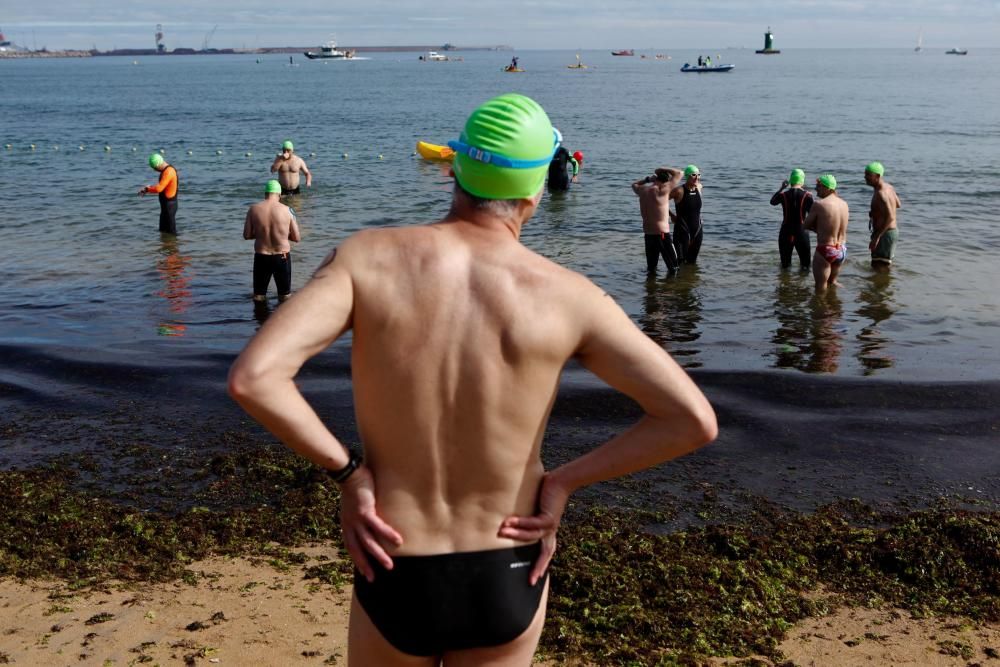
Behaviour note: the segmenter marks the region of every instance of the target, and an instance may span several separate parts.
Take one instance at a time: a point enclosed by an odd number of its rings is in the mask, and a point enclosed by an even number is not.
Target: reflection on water
[[[860,344],[858,358],[864,370],[864,375],[870,375],[878,370],[892,367],[895,361],[889,349],[891,342],[889,336],[880,330],[880,323],[889,319],[896,310],[895,294],[890,272],[882,270],[876,270],[868,277],[858,297],[864,304],[857,311],[860,316],[871,320],[870,324],[865,325],[856,336]]]
[[[272,311],[269,304],[265,299],[264,301],[252,300],[254,310],[253,314],[255,319],[258,323],[258,330],[266,321],[270,316]]]
[[[843,329],[840,325],[843,313],[842,303],[835,290],[828,290],[822,293],[815,293],[811,281],[802,279],[792,274],[782,273],[775,291],[774,310],[778,325],[771,337],[776,349],[774,367],[781,368],[792,368],[811,373],[833,373],[837,371],[843,344]]]
[[[702,335],[699,326],[702,316],[702,305],[699,290],[699,268],[695,265],[685,265],[677,276],[659,279],[649,276],[645,283],[645,294],[642,312],[639,317],[640,328],[652,339],[663,346],[686,368],[699,368],[704,363],[696,357],[700,351],[690,344],[696,342]]]
[[[186,269],[190,262],[190,256],[180,254],[177,236],[165,234],[161,237],[161,245],[158,252],[160,256],[156,264],[158,274],[163,283],[163,288],[155,294],[167,300],[169,315],[157,325],[157,334],[163,336],[183,336],[187,326],[181,322],[179,316],[184,314],[191,305],[190,277],[186,275]]]

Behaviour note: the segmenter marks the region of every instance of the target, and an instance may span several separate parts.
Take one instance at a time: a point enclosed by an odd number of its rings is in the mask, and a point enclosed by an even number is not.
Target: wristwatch
[[[324,471],[329,478],[336,483],[340,484],[344,482],[360,467],[363,462],[363,457],[352,451],[350,455],[348,463],[342,468],[337,470],[333,470],[325,469]]]

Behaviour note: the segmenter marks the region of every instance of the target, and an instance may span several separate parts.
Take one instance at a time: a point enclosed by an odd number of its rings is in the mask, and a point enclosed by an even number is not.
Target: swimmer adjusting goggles
[[[562,136],[558,129],[553,128],[554,142],[552,153],[548,157],[532,160],[517,159],[494,153],[469,145],[459,140],[449,141],[446,145],[457,153],[466,155],[474,160],[499,167],[518,169],[531,169],[547,165],[551,162],[562,141]]]

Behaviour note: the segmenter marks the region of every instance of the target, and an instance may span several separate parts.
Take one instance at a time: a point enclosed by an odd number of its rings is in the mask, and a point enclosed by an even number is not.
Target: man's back
[[[352,373],[360,431],[374,476],[389,493],[379,495],[379,511],[389,524],[405,528],[402,554],[439,553],[504,547],[515,543],[495,536],[501,520],[512,513],[532,514],[543,469],[537,454],[563,365],[579,346],[588,311],[579,301],[602,298],[600,291],[587,280],[531,252],[509,235],[506,241],[470,223],[458,222],[369,232],[355,236],[340,248],[336,261],[349,271],[354,292]]]
[[[887,181],[882,180],[879,187],[873,193],[870,209],[870,216],[875,229],[882,230],[896,228],[896,210],[902,206],[895,190]]]
[[[294,217],[289,207],[279,203],[276,198],[270,198],[254,204],[249,208],[246,220],[252,235],[247,237],[255,240],[254,249],[256,253],[267,254],[275,254],[286,253],[291,250],[290,241],[298,241],[298,231],[294,221]]]
[[[647,185],[634,188],[639,200],[644,233],[648,234],[669,233],[669,199],[671,182],[655,182]]]
[[[814,202],[812,209],[815,214],[815,229],[817,237],[817,245],[841,245],[846,242],[846,237],[849,214],[848,204],[835,193],[831,194]]]

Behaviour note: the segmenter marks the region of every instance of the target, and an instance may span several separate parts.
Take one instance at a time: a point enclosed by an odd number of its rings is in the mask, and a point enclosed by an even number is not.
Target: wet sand
[[[926,507],[943,498],[962,499],[997,507],[1000,491],[1000,382],[924,383],[835,378],[790,372],[693,372],[693,377],[715,406],[721,427],[718,441],[694,454],[635,476],[582,491],[580,499],[653,510],[681,505],[688,509],[702,504],[707,494],[719,505],[738,511],[751,495],[800,512],[850,497],[882,509],[905,510]],[[18,354],[0,374],[0,418],[5,444],[0,453],[0,468],[28,467],[62,456],[87,463],[80,482],[152,507],[182,506],[209,459],[239,447],[280,446],[225,396],[224,378],[232,357],[223,354],[203,355],[175,367],[122,365],[121,360]],[[548,468],[592,448],[626,427],[640,415],[633,401],[604,387],[578,367],[567,369],[546,435],[543,458]],[[314,359],[301,375],[299,384],[326,423],[347,443],[357,443],[346,349],[333,349]]]

